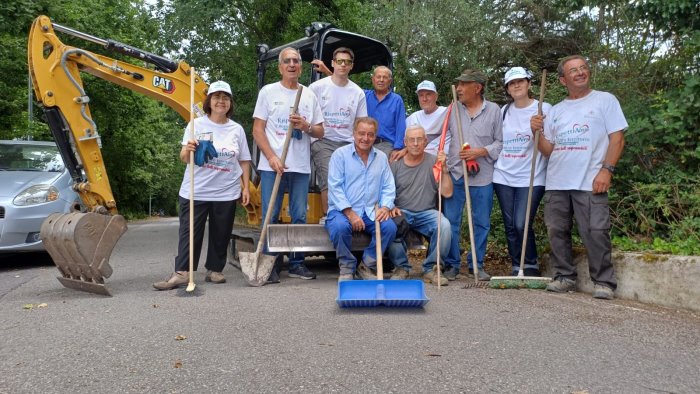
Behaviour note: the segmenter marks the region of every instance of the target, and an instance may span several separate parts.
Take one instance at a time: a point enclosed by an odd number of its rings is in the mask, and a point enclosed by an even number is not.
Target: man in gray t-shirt
[[[441,194],[445,197],[451,197],[453,189],[452,181],[445,165],[446,156],[444,152],[439,152],[437,157],[424,152],[427,141],[425,130],[419,126],[410,126],[406,131],[404,142],[407,149],[406,155],[401,159],[390,164],[395,181],[396,189],[395,207],[391,213],[394,218],[403,217],[411,230],[415,231],[430,239],[430,244],[426,259],[423,264],[423,280],[437,285],[437,276],[435,272],[438,219],[438,212],[436,206],[438,195],[438,183],[433,172],[433,166],[439,159],[443,164]],[[411,268],[408,262],[405,244],[402,239],[392,243],[387,250],[388,257],[396,267],[391,279],[407,279]],[[440,215],[440,250],[441,256],[445,256],[449,251],[451,240],[450,224],[444,215]],[[447,285],[447,280],[443,277],[440,284]]]

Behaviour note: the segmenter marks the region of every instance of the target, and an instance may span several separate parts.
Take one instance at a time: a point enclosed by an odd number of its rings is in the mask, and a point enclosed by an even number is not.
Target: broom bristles
[[[552,278],[542,277],[492,277],[489,283],[489,286],[494,289],[545,289]]]

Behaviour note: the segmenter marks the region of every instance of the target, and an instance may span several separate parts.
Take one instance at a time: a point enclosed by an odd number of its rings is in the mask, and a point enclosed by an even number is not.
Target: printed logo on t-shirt
[[[555,140],[555,150],[567,150],[571,151],[576,150],[588,150],[590,144],[591,138],[589,133],[590,129],[589,125],[586,123],[581,124],[575,123],[572,127],[557,134]]]
[[[531,135],[528,133],[524,133],[517,131],[519,132],[515,132],[515,137],[510,139],[503,140],[503,152],[502,157],[507,158],[517,159],[526,158],[528,149],[531,139]]]
[[[233,157],[233,153],[224,148],[221,150],[217,150],[218,157],[211,158],[208,162],[203,164],[202,167],[216,171],[225,172],[231,172],[233,169],[234,163],[227,158]]]
[[[351,119],[352,113],[352,108],[341,108],[334,112],[326,111],[323,113],[324,117],[325,126],[330,128],[341,129],[352,129]]]
[[[289,125],[289,118],[285,117],[278,117],[276,121],[278,127],[275,133],[279,136],[285,136],[286,134],[286,130],[288,129]]]

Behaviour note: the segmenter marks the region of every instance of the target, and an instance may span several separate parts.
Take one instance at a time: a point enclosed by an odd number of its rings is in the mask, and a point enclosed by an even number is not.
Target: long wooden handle
[[[383,257],[381,241],[381,228],[379,219],[377,217],[378,210],[379,208],[378,204],[375,204],[375,246],[377,261],[377,279],[383,280]]]
[[[277,173],[268,205],[261,232],[260,238],[257,246],[256,255],[259,255],[262,250],[271,216],[274,205],[276,200],[282,175],[281,173]],[[281,161],[281,165],[284,167],[293,130],[293,126],[290,121],[283,146],[282,155],[280,159]],[[293,108],[292,109],[292,114],[297,112],[300,100],[302,94],[303,86],[299,84]],[[256,278],[258,267],[256,264]]]
[[[474,230],[472,213],[471,200],[469,191],[468,174],[465,161],[460,159],[462,167],[466,198],[468,218],[468,223],[472,256],[472,262],[475,281],[478,285],[478,268],[475,244]],[[456,114],[456,120],[459,138],[460,150],[464,143],[464,138],[462,132],[462,126],[459,111],[456,89],[454,85],[452,85],[453,104],[456,111],[452,112]]]
[[[524,265],[528,236],[532,198],[534,183],[534,179],[540,134],[540,130],[534,131],[534,140],[533,155],[531,164],[529,184],[525,220],[523,239],[521,250],[520,265],[518,275],[520,277],[524,276]],[[538,105],[538,115],[542,116],[542,108],[545,95],[546,77],[546,69],[542,69],[542,73],[540,91],[540,95]]]
[[[438,284],[438,290],[442,289],[441,288],[440,280],[441,276],[441,256],[440,252],[441,230],[441,226],[442,198],[441,194],[442,184],[442,173],[445,169],[441,165],[441,170],[439,171],[438,194],[438,202],[437,225],[437,239],[435,247],[436,247],[436,268]]]
[[[190,151],[189,156],[190,173],[189,208],[189,283],[190,285],[194,283],[194,247],[193,248],[194,238],[194,175],[195,170],[194,159],[194,151]],[[194,131],[194,108],[193,110],[195,91],[195,69],[190,67],[190,139],[195,140]]]

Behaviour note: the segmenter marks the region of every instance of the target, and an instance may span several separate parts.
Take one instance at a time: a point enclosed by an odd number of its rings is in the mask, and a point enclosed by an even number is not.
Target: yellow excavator
[[[104,279],[112,275],[109,258],[115,245],[127,229],[126,220],[119,214],[110,186],[100,149],[100,135],[90,114],[89,97],[84,90],[80,73],[84,72],[163,102],[188,120],[191,107],[197,116],[202,116],[202,106],[208,86],[199,76],[195,75],[195,104],[190,107],[190,66],[184,62],[177,62],[113,40],[100,38],[54,23],[46,16],[40,16],[33,21],[28,42],[28,62],[35,94],[44,109],[48,125],[87,212],[50,215],[41,226],[41,239],[61,274],[58,279],[65,287],[111,296]],[[367,72],[377,65],[392,66],[392,55],[386,45],[371,38],[338,29],[327,23],[315,22],[305,29],[305,38],[271,49],[265,44],[257,45],[257,88],[264,86],[267,67],[274,65],[282,49],[288,46],[298,49],[305,63],[319,58],[330,67],[333,50],[341,46],[352,48],[357,58],[352,74]],[[281,223],[268,228],[268,247],[270,251],[324,253],[332,255],[333,248],[322,225],[290,225],[285,194],[281,215]],[[247,225],[234,225],[228,262],[236,266],[238,251],[250,250],[260,237],[261,201],[256,174],[253,170],[250,187],[251,201],[246,207]],[[100,45],[107,50],[129,56],[151,65],[153,69],[138,66],[65,44],[57,37],[56,31]],[[315,224],[322,215],[319,192],[315,178],[312,173],[309,189],[308,221]],[[365,234],[356,234],[353,238],[353,251],[361,251],[370,241]],[[319,72],[311,69],[308,84],[322,77]],[[253,164],[257,163],[260,152],[253,144]],[[416,240],[410,243],[422,248],[422,241]]]
[[[174,62],[168,59],[113,40],[102,39],[54,23],[46,16],[40,16],[32,23],[28,42],[28,63],[36,99],[43,105],[48,124],[66,166],[74,182],[73,186],[86,208],[86,212],[50,215],[42,224],[41,237],[44,245],[61,273],[59,280],[65,287],[106,295],[111,295],[103,281],[112,274],[109,258],[115,245],[127,229],[126,220],[118,214],[116,202],[112,193],[100,149],[101,142],[97,127],[90,115],[89,98],[84,89],[80,73],[85,72],[97,77],[151,97],[168,105],[186,119],[190,117],[190,66],[184,62]],[[153,69],[141,67],[64,44],[57,36],[56,31],[101,45],[107,50],[130,56],[152,65]],[[208,86],[199,76],[195,76],[195,104],[193,108],[198,116],[202,115],[201,108]]]

